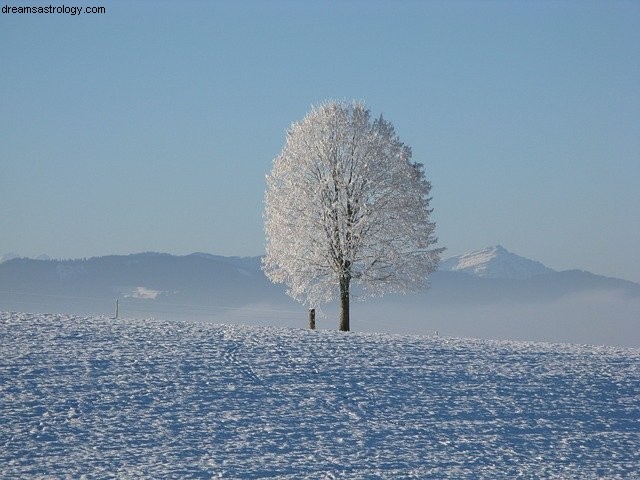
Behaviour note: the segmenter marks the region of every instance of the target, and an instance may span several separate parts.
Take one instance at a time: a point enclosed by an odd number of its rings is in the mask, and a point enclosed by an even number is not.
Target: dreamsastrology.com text
[[[92,14],[102,14],[106,13],[106,8],[102,6],[98,7],[84,7],[63,5],[59,6],[50,5],[44,6],[16,6],[4,5],[1,10],[3,14],[60,14],[79,15],[83,13]]]

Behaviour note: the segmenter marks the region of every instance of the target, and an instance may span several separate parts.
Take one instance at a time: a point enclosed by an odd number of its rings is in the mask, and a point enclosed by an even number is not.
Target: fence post
[[[315,309],[311,308],[309,310],[309,329],[314,330],[315,330],[316,325],[315,324]]]

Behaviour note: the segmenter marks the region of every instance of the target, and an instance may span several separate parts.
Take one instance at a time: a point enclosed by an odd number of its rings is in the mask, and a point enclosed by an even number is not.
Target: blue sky
[[[433,185],[432,202],[440,245],[448,248],[447,256],[496,244],[557,269],[578,268],[640,282],[640,1],[592,2],[266,1],[244,2],[99,0],[75,5],[105,5],[105,15],[0,15],[0,252],[68,258],[147,251],[183,254],[200,251],[229,255],[259,255],[265,250],[261,214],[265,175],[282,147],[286,128],[318,103],[328,99],[360,99],[393,122],[401,139],[413,148],[414,160],[422,162]],[[3,0],[2,5],[39,5],[38,1]]]

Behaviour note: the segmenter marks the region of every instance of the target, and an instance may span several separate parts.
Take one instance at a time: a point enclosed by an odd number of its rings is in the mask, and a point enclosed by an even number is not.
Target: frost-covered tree
[[[437,241],[434,235],[435,224],[430,221],[429,194],[431,185],[425,178],[422,164],[411,162],[411,149],[399,140],[391,123],[381,117],[372,121],[369,109],[362,104],[331,101],[313,108],[302,120],[290,126],[283,151],[273,160],[273,168],[267,179],[265,206],[266,255],[263,260],[263,269],[271,281],[288,285],[287,294],[311,307],[330,301],[338,294],[340,301],[340,330],[349,331],[349,304],[351,283],[359,284],[358,297],[382,295],[386,292],[404,292],[427,286],[427,278],[436,268],[443,248],[431,248]]]

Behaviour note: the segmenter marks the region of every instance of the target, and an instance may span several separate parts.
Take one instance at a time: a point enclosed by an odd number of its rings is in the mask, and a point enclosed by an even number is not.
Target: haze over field
[[[382,298],[353,303],[353,328],[357,331],[431,334],[436,330],[448,336],[547,341],[592,344],[640,346],[640,285],[623,280],[605,277],[582,271],[556,271],[536,261],[517,255],[500,246],[493,246],[442,261],[439,271],[430,276],[430,290],[407,295],[388,295]],[[304,327],[307,321],[306,308],[285,295],[284,287],[271,284],[260,270],[260,257],[225,257],[199,253],[186,256],[147,253],[127,256],[112,256],[81,260],[51,261],[16,259],[0,264],[0,310],[114,315],[115,299],[119,299],[120,316],[198,320],[231,323]],[[331,303],[318,312],[317,324],[320,329],[337,329],[337,306]]]

